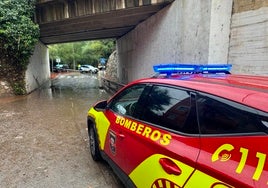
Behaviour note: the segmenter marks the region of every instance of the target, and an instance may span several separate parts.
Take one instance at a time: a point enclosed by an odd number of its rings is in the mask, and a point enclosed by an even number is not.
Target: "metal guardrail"
[[[121,84],[110,80],[102,77],[101,80],[100,88],[104,88],[107,91],[113,94],[115,93],[123,87],[126,85],[122,84]]]

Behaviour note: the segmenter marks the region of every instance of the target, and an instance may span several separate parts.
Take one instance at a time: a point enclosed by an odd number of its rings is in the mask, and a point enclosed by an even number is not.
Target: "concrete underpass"
[[[153,75],[152,68],[153,64],[174,63],[183,63],[212,64],[217,63],[233,65],[233,73],[268,75],[267,63],[268,59],[267,44],[267,1],[263,0],[251,2],[238,0],[219,1],[215,0],[198,1],[192,0],[156,1],[130,0],[126,1],[120,0],[106,1],[78,0],[71,3],[67,1],[39,0],[37,6],[37,21],[40,22],[41,34],[40,41],[37,45],[26,75],[27,91],[31,91],[38,87],[50,77],[49,66],[49,54],[46,45],[55,43],[116,37],[118,62],[116,69],[117,80],[121,83],[125,84],[138,78],[147,77]]]

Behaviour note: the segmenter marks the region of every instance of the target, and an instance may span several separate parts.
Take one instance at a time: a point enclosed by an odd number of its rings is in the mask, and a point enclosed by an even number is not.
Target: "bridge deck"
[[[41,34],[40,39],[44,44],[50,44],[88,40],[111,38],[117,38],[122,36],[134,28],[141,22],[145,20],[172,2],[174,0],[97,0],[77,0],[73,1],[61,0],[39,0],[36,6],[36,19],[40,26],[40,30]]]

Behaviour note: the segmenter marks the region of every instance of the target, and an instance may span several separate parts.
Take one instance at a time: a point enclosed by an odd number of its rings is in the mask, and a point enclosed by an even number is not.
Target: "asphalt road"
[[[52,83],[52,88],[48,85],[26,96],[0,99],[0,187],[19,188],[43,187],[72,188],[121,188],[123,187],[118,179],[106,163],[95,163],[91,158],[88,147],[88,138],[86,124],[87,109],[98,100],[105,99],[111,97],[105,91],[99,89],[99,84],[97,75],[85,74],[75,73],[77,74],[63,74],[57,77]]]

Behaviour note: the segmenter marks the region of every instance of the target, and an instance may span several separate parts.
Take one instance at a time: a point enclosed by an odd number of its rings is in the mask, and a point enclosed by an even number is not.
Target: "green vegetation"
[[[0,63],[0,77],[5,79],[13,86],[13,90],[15,94],[25,94],[26,92],[24,80],[25,78],[25,72],[29,63],[29,59],[33,52],[35,44],[38,40],[39,36],[39,29],[38,25],[33,22],[35,0],[1,0],[0,3]]]
[[[82,64],[89,64],[94,66],[97,67],[101,58],[103,58],[107,59],[110,55],[115,49],[115,40],[109,39],[104,40],[89,41],[70,43],[60,44],[50,45],[49,48],[50,60],[55,66],[56,62],[57,57],[58,58],[60,59],[62,64],[68,64],[70,68],[71,68],[75,69],[78,64],[84,65]]]

